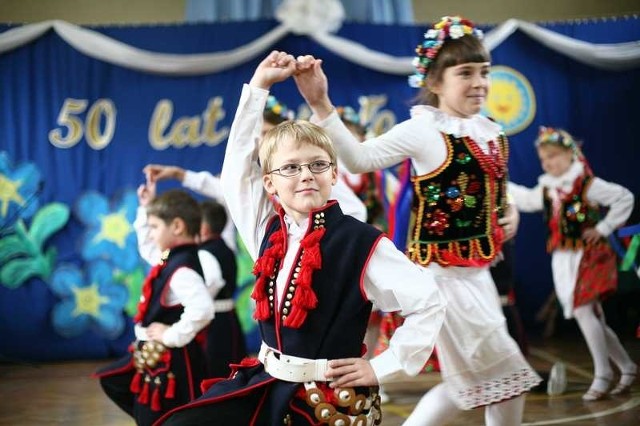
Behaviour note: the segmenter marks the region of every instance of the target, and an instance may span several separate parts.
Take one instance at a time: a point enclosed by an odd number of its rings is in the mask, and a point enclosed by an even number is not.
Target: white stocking
[[[455,416],[461,412],[447,392],[445,383],[440,383],[425,394],[418,403],[412,413],[403,424],[403,426],[441,426],[452,420]]]
[[[521,395],[517,397],[503,402],[491,404],[485,408],[485,420],[486,426],[516,426],[521,425],[525,402],[525,395]]]
[[[609,386],[609,382],[613,375],[613,372],[608,360],[607,341],[603,325],[596,316],[594,310],[597,307],[592,303],[590,304],[581,306],[574,309],[574,315],[580,329],[585,339],[594,363],[594,381],[591,388],[600,392],[605,392]]]

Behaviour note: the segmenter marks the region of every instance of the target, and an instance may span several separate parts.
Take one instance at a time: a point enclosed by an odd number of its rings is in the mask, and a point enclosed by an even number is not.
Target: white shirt
[[[209,286],[196,271],[185,267],[177,269],[171,278],[164,302],[168,305],[182,304],[184,310],[179,320],[168,328],[163,335],[163,345],[170,347],[181,347],[191,342],[197,333],[211,322],[214,316],[214,307],[210,287],[217,287],[213,296],[224,284],[220,267],[216,259],[210,253],[200,249],[198,253],[203,270],[207,264],[207,271],[204,278],[216,283]],[[139,206],[134,226],[138,240],[138,246],[141,257],[150,264],[154,265],[160,262],[162,252],[149,240],[146,210]],[[138,323],[133,329],[137,340],[149,340],[145,328]],[[206,255],[212,258],[207,260]]]
[[[389,239],[383,237],[376,246],[364,272],[363,287],[367,298],[383,311],[399,311],[405,318],[404,324],[396,330],[386,351],[370,361],[380,383],[396,380],[407,374],[414,375],[420,372],[433,348],[435,340],[444,318],[445,302],[436,286],[432,272],[415,265],[396,249]],[[272,204],[262,186],[262,173],[257,163],[259,128],[256,124],[256,117],[261,116],[268,92],[244,84],[239,104],[230,134],[221,177],[225,198],[239,233],[251,257],[256,260],[268,221],[275,213]],[[306,226],[286,219],[289,224],[287,250],[277,280],[277,287],[280,292],[284,291],[282,281],[288,276]]]

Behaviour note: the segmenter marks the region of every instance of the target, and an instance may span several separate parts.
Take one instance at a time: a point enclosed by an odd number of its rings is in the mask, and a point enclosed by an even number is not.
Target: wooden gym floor
[[[134,423],[105,397],[96,380],[89,377],[96,368],[108,362],[103,360],[92,362],[86,361],[38,364],[6,361],[0,364],[0,425],[130,426]],[[524,416],[524,425],[590,425],[615,426],[640,425],[640,381],[636,381],[630,394],[589,403],[582,402],[581,397],[592,380],[592,365],[586,346],[580,336],[561,336],[532,345],[529,360],[538,371],[548,371],[553,362],[560,360],[566,363],[569,385],[566,394],[550,398],[544,393],[528,393]],[[390,426],[401,425],[423,393],[440,380],[437,372],[421,375],[409,382],[390,384],[386,388],[392,399],[390,403],[383,405],[383,425]],[[449,424],[456,426],[483,425],[482,409],[461,413]],[[640,339],[626,339],[623,343],[635,361],[640,363]]]

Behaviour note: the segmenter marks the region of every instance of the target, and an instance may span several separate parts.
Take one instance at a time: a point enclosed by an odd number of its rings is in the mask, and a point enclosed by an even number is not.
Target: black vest
[[[270,346],[288,355],[314,359],[326,358],[331,359],[362,356],[362,344],[372,306],[365,297],[362,287],[363,272],[377,241],[381,235],[380,231],[349,216],[344,215],[336,202],[329,202],[325,207],[310,213],[310,226],[305,235],[312,231],[314,224],[326,227],[326,232],[320,241],[320,250],[322,258],[322,267],[314,271],[312,278],[312,287],[318,299],[318,307],[309,311],[306,319],[300,328],[292,328],[282,325],[284,303],[268,320],[260,322],[261,338]],[[270,236],[276,232],[287,232],[283,216],[275,218],[268,226],[260,251],[261,255],[268,246]],[[290,276],[288,280],[288,288],[293,287]]]
[[[172,248],[158,277],[155,278],[152,283],[152,291],[149,302],[147,312],[141,322],[143,327],[147,327],[153,322],[159,322],[170,325],[178,321],[184,309],[183,305],[167,306],[163,304],[171,278],[178,268],[185,267],[195,270],[202,278],[203,274],[198,255],[198,249],[196,245],[188,244],[190,245],[183,245]]]
[[[237,285],[237,271],[236,256],[234,252],[227,246],[222,238],[215,238],[205,242],[200,245],[200,249],[206,250],[216,258],[220,265],[222,272],[222,276],[225,281],[225,285],[217,294],[215,300],[232,299],[235,293]]]
[[[495,234],[498,228],[497,219],[504,215],[507,175],[508,143],[506,137],[501,134],[496,142],[495,153],[484,154],[475,143],[467,137],[457,138],[442,133],[447,147],[447,158],[441,167],[426,175],[411,177],[414,194],[412,210],[412,220],[409,231],[407,254],[411,260],[422,265],[428,265],[432,260],[444,266],[476,266],[490,263],[500,250],[502,240]]]

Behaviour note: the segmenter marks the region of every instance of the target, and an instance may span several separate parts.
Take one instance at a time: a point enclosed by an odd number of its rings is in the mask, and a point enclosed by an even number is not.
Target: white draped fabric
[[[73,47],[87,56],[120,66],[143,72],[172,76],[201,75],[219,72],[249,61],[264,53],[279,40],[289,33],[307,36],[343,59],[386,74],[408,75],[413,72],[412,57],[397,57],[373,50],[366,46],[332,34],[339,29],[344,18],[344,9],[338,0],[332,0],[318,8],[319,3],[312,0],[285,0],[275,15],[280,25],[250,43],[228,51],[197,54],[172,54],[158,53],[136,48],[91,30],[58,20],[47,21],[17,27],[0,34],[0,54],[4,53],[37,39],[50,30],[54,31]],[[494,49],[518,29],[551,49],[593,67],[618,71],[634,68],[640,66],[640,41],[612,44],[596,44],[578,40],[521,20],[510,19],[485,34],[484,42],[489,50]]]

